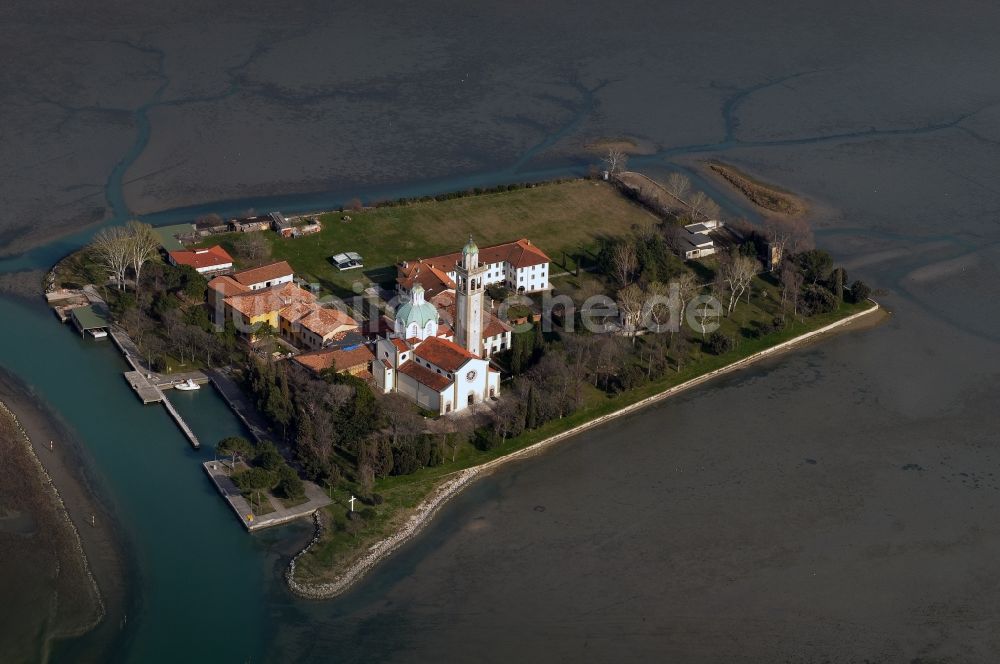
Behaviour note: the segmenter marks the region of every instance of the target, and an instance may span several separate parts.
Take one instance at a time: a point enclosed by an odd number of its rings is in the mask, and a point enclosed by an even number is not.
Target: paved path
[[[125,371],[124,375],[129,384],[137,394],[144,404],[159,402],[163,400],[163,393],[147,379],[145,375],[138,371]]]
[[[298,519],[311,516],[314,512],[332,502],[323,490],[312,482],[303,482],[307,501],[299,505],[289,508],[284,507],[279,499],[269,495],[267,499],[275,511],[259,516],[253,514],[249,503],[242,495],[239,489],[227,473],[228,469],[227,465],[221,461],[206,461],[203,466],[222,496],[226,499],[244,527],[250,532],[282,524]]]
[[[253,436],[258,442],[273,438],[269,433],[267,423],[253,404],[248,401],[244,393],[236,383],[229,372],[215,369],[207,369],[208,377],[216,387],[223,398],[251,432]]]

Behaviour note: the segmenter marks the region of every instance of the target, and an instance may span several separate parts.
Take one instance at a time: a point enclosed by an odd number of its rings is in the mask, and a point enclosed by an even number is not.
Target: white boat
[[[198,390],[201,386],[194,382],[194,380],[190,378],[175,385],[175,389],[185,391]]]

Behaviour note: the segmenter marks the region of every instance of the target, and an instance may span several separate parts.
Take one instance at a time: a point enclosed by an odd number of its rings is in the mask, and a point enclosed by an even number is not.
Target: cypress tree
[[[538,398],[536,392],[535,385],[532,383],[529,387],[526,403],[525,420],[525,428],[530,430],[538,427]]]

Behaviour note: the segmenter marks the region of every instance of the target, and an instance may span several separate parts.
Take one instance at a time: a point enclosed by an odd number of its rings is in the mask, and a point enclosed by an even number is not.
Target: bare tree
[[[813,239],[811,229],[803,219],[796,219],[768,218],[764,223],[763,234],[769,245],[767,249],[768,267],[769,271],[774,272],[785,257],[810,249],[813,245]]]
[[[423,420],[415,411],[411,402],[402,395],[395,393],[391,393],[384,396],[382,400],[382,410],[388,424],[393,446],[398,445],[400,438],[416,436],[421,432],[424,426]]]
[[[678,297],[680,301],[679,320],[683,322],[687,303],[698,294],[702,287],[693,272],[685,271],[676,278],[673,283],[676,283],[678,291]]]
[[[130,264],[130,245],[129,234],[125,228],[116,226],[103,229],[96,234],[91,244],[92,249],[99,264],[106,269],[116,280],[118,289],[123,291],[125,282],[125,274]]]
[[[634,243],[629,237],[616,244],[612,251],[611,262],[614,275],[623,288],[631,283],[632,276],[638,267],[638,258],[636,248]]]
[[[150,225],[133,220],[128,223],[126,227],[128,238],[128,258],[135,277],[135,288],[138,292],[140,282],[142,267],[149,261],[156,257],[159,246],[159,242]]]
[[[804,277],[801,272],[796,266],[785,260],[781,273],[782,295],[782,305],[783,311],[788,302],[792,303],[793,311],[793,316],[797,316],[797,309],[799,301],[799,295],[804,281]]]
[[[618,292],[618,304],[622,319],[624,330],[627,336],[630,336],[634,345],[636,335],[642,315],[644,299],[644,293],[636,284],[629,284]]]
[[[255,262],[269,257],[272,249],[271,245],[261,233],[252,232],[242,234],[239,238],[234,241],[233,246],[238,255],[247,260]]]
[[[714,204],[708,196],[704,192],[698,191],[691,195],[687,202],[688,207],[692,220],[696,221],[705,217],[705,210],[709,207],[709,203]]]
[[[504,443],[507,438],[517,436],[523,431],[525,419],[522,405],[518,399],[505,396],[499,402],[493,413],[493,421],[494,431]]]
[[[729,295],[729,300],[727,308],[727,315],[731,313],[736,303],[741,296],[746,293],[749,301],[750,288],[752,281],[758,270],[759,265],[756,260],[748,256],[736,252],[720,257],[720,264],[719,275]]]
[[[606,169],[612,176],[617,175],[624,171],[628,160],[627,155],[620,149],[612,147],[608,151],[603,160]]]
[[[644,306],[643,312],[645,320],[642,322],[648,327],[652,327],[655,332],[660,332],[671,323],[671,305],[670,298],[671,286],[659,281],[652,281],[647,286],[646,291],[651,299]],[[671,334],[676,330],[670,327]]]
[[[687,177],[680,173],[672,173],[666,178],[665,187],[668,192],[680,201],[685,202],[691,188],[691,182]]]

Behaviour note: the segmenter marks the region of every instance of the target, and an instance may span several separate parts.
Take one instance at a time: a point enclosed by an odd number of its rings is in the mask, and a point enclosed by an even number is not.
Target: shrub
[[[817,284],[812,284],[807,286],[803,289],[802,298],[804,309],[811,315],[832,312],[837,308],[837,301],[835,295],[826,288]]]
[[[734,347],[733,339],[719,331],[715,331],[709,336],[706,345],[708,351],[716,355],[721,355],[731,351]]]
[[[296,499],[304,497],[305,493],[303,483],[294,469],[284,464],[278,472],[279,479],[278,480],[276,490],[282,496],[289,499]]]
[[[856,280],[850,286],[851,301],[855,303],[863,302],[865,300],[870,297],[872,290],[866,283],[860,280]]]
[[[491,429],[478,429],[474,435],[473,443],[476,448],[483,451],[488,451],[499,447],[503,442],[501,437]]]

